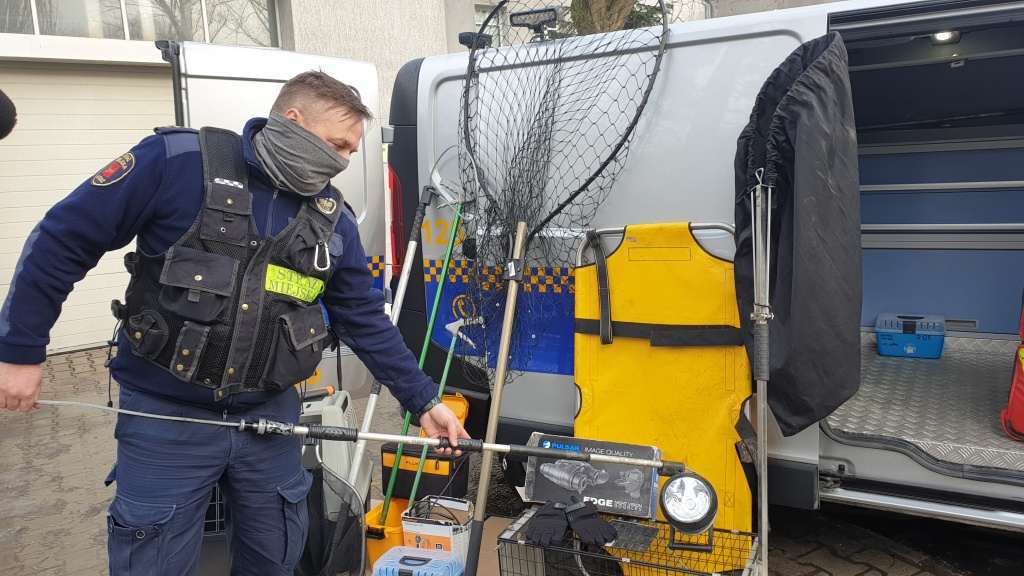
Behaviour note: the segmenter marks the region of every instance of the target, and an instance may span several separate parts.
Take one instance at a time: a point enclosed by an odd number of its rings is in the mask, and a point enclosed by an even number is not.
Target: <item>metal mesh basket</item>
[[[605,516],[616,528],[619,534],[616,540],[602,547],[584,545],[570,533],[559,544],[545,547],[530,544],[525,539],[525,533],[536,509],[531,508],[519,515],[498,538],[499,571],[502,576],[649,576],[734,574],[745,576],[754,572],[757,541],[756,534],[734,531],[713,531],[697,536],[685,536],[673,531],[667,523]]]
[[[226,533],[226,506],[219,485],[215,484],[211,496],[211,500],[207,509],[204,521],[203,535],[205,539],[215,538],[223,538]]]

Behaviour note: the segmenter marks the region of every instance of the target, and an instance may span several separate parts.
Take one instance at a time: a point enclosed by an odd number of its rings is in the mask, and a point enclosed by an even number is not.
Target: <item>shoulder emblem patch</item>
[[[332,214],[337,208],[338,204],[333,198],[315,198],[316,206],[323,214],[328,215]]]
[[[117,158],[95,174],[90,183],[95,186],[108,186],[120,180],[130,172],[135,167],[135,159],[133,153],[127,153]]]

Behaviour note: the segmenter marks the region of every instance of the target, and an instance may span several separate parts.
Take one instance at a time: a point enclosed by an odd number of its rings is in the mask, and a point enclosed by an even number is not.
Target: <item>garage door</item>
[[[174,124],[171,82],[169,68],[106,65],[49,64],[0,61],[0,86],[18,108],[18,123],[13,133],[0,142],[0,299],[5,299],[25,239],[47,210],[105,165],[152,132],[153,127]],[[127,249],[107,255],[76,287],[64,305],[61,317],[51,333],[50,353],[99,346],[109,339],[115,323],[109,311],[110,300],[123,297],[127,276],[121,261]]]

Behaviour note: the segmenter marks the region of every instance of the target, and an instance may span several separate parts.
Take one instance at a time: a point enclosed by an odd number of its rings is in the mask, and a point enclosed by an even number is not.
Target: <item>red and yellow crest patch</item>
[[[108,186],[120,180],[130,172],[135,167],[135,159],[133,153],[127,153],[117,158],[95,174],[90,183],[95,186]]]

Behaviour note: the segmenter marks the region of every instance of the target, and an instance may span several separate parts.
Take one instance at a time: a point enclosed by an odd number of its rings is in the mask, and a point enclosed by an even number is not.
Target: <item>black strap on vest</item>
[[[629,338],[648,339],[653,347],[712,346],[743,346],[742,331],[738,328],[726,325],[672,325],[615,321],[609,324],[616,335]],[[602,321],[587,319],[575,319],[575,333],[594,335],[600,334],[603,327]]]
[[[200,146],[203,162],[205,191],[206,191],[200,232],[202,240],[222,242],[244,248],[249,241],[249,219],[252,201],[247,185],[248,170],[244,157],[241,137],[233,132],[219,128],[205,127],[199,131]]]
[[[203,159],[204,177],[208,189],[212,183],[220,181],[228,181],[240,184],[242,188],[247,188],[248,172],[244,157],[241,136],[229,130],[212,127],[202,127],[199,133],[201,154]]]
[[[755,465],[757,461],[757,440],[756,431],[747,416],[745,409],[740,409],[739,417],[734,427],[740,439],[734,446],[751,494],[755,503],[757,502],[757,473]],[[742,404],[749,406],[752,397],[748,397]],[[753,512],[759,508],[755,506]]]
[[[595,263],[598,286],[599,310],[599,332],[602,344],[611,344],[613,340],[613,325],[611,318],[610,288],[606,256],[598,235],[595,230],[588,230],[586,235],[587,240],[595,255]]]

